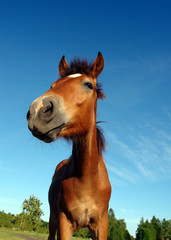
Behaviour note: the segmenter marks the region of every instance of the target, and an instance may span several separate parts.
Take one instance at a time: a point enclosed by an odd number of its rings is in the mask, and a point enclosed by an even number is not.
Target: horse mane
[[[96,129],[97,143],[98,152],[99,156],[104,150],[105,152],[106,143],[102,128],[96,125]],[[80,147],[84,141],[84,137],[83,139],[82,136],[78,136],[76,135],[71,139],[69,138],[65,140],[70,141],[70,139],[72,143],[73,142],[75,147],[76,153],[77,151]],[[97,124],[99,123],[98,121]]]
[[[99,154],[104,151],[105,151],[106,143],[102,128],[101,128],[98,126],[96,126],[97,136],[97,142],[98,152]]]
[[[65,68],[65,71],[61,72],[63,73],[59,75],[62,77],[65,77],[70,75],[73,74],[79,73],[84,74],[88,76],[90,76],[93,68],[93,63],[91,62],[89,62],[85,59],[81,59],[77,58],[76,60],[76,58],[72,60],[69,65],[69,68]],[[105,98],[105,93],[104,95],[103,87],[101,83],[97,83],[97,96],[100,100],[101,99]]]
[[[92,62],[88,63],[86,59],[83,59],[75,58],[70,62],[69,67],[70,68],[65,68],[65,71],[61,72],[63,73],[59,75],[62,77],[63,77],[73,74],[79,73],[87,75],[90,75],[92,70],[93,64]]]

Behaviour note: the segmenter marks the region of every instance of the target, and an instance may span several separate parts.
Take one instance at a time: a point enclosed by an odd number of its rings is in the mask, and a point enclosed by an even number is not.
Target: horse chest
[[[99,213],[98,214],[98,209],[95,203],[91,200],[86,199],[81,201],[79,200],[78,200],[74,203],[69,206],[69,210],[72,216],[72,217],[76,224],[77,228],[83,227],[84,226],[88,226],[92,224],[95,224],[97,221]]]
[[[84,226],[95,225],[99,216],[99,210],[93,195],[90,194],[84,186],[80,186],[80,184],[75,184],[70,185],[67,181],[66,188],[63,184],[63,189],[65,205],[66,205],[76,225],[76,229]]]

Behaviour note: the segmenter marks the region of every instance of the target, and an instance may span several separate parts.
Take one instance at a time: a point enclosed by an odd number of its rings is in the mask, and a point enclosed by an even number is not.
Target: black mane
[[[104,151],[105,151],[106,142],[105,139],[103,132],[103,130],[98,126],[96,126],[97,136],[97,140],[98,152],[100,153]]]
[[[62,73],[61,77],[63,77],[73,74],[79,73],[83,74],[90,75],[92,70],[93,64],[90,62],[89,64],[86,59],[80,60],[82,59],[75,59],[71,61],[69,65],[69,68],[66,68],[64,72]]]
[[[103,130],[98,126],[96,124],[96,128],[97,142],[98,153],[100,156],[102,152],[105,151],[106,143],[105,138],[103,134]],[[80,148],[80,144],[81,146],[84,142],[84,137],[75,135],[72,139],[72,143],[73,141],[73,148],[76,154],[77,153],[78,155],[78,149]],[[66,139],[69,141],[71,140],[71,139]],[[99,123],[98,121],[97,124]]]

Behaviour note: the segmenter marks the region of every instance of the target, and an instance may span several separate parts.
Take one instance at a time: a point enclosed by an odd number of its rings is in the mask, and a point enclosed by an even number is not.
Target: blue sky
[[[26,114],[32,101],[44,93],[57,78],[59,61],[64,54],[68,62],[75,56],[85,57],[91,60],[96,58],[98,51],[101,51],[105,59],[105,67],[99,79],[103,84],[107,99],[98,102],[98,119],[106,122],[100,125],[104,130],[107,143],[107,149],[104,155],[112,187],[112,196],[109,204],[113,209],[117,218],[124,218],[130,233],[134,235],[141,217],[151,219],[153,215],[159,218],[171,219],[171,210],[170,206],[171,198],[171,98],[171,1],[164,1],[77,1],[31,1],[6,1],[0,2],[0,99],[1,103],[0,126],[1,131],[0,146],[0,210],[13,213],[20,213],[23,200],[33,194],[41,200],[45,221],[49,216],[49,208],[47,198],[48,190],[55,167],[61,160],[70,156],[72,147],[62,140],[50,144],[46,144],[32,137],[27,127]]]

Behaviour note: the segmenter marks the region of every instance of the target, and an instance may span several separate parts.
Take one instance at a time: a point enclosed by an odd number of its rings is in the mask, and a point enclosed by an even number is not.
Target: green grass
[[[29,232],[20,231],[8,229],[0,228],[0,240],[47,240],[48,236],[47,234],[41,234]]]
[[[36,233],[28,232],[21,231],[2,228],[0,228],[0,240],[47,240],[48,238],[48,234],[40,234]],[[77,238],[73,238],[73,240],[83,240],[85,239]]]

